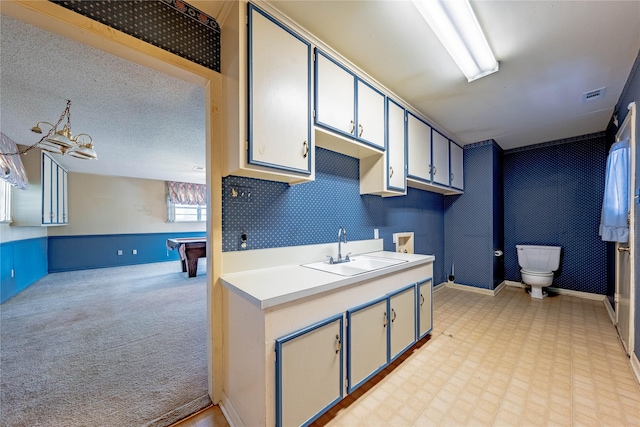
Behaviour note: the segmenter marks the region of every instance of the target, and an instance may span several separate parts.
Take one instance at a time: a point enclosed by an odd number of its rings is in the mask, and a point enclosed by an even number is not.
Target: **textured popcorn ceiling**
[[[144,67],[2,15],[0,23],[0,84],[1,131],[19,144],[30,145],[38,141],[41,136],[31,132],[30,128],[38,121],[57,122],[65,107],[67,98],[71,100],[71,122],[73,134],[87,133],[92,136],[99,160],[89,161],[60,156],[55,157],[70,171],[98,174],[205,183],[205,172],[193,170],[195,166],[205,166],[205,125],[203,88]],[[50,129],[43,124],[43,131]]]

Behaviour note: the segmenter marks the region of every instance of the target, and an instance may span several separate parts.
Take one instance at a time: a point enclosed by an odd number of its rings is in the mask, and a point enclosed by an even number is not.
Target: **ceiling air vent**
[[[582,101],[583,103],[603,98],[605,93],[606,87],[605,87],[589,91],[582,94]]]

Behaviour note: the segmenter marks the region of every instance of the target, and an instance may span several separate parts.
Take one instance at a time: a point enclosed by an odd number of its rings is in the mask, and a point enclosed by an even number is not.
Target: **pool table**
[[[196,277],[198,263],[198,259],[202,257],[206,257],[206,237],[195,237],[193,238],[179,238],[167,239],[166,245],[168,249],[177,249],[180,255],[182,266],[182,272],[188,272],[188,277]]]

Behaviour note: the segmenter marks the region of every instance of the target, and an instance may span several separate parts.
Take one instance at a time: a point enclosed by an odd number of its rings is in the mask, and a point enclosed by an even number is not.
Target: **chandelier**
[[[70,111],[71,101],[67,100],[66,108],[55,125],[44,121],[39,122],[30,130],[35,133],[42,134],[41,125],[47,125],[51,127],[47,133],[35,144],[23,152],[25,152],[34,147],[56,154],[67,155],[82,159],[97,159],[97,154],[93,147],[92,137],[86,133],[82,133],[72,136],[70,118]],[[66,117],[66,123],[59,129],[59,127]]]

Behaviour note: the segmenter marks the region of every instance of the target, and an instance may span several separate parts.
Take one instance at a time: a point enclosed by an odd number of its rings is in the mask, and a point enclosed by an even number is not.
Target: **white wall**
[[[206,231],[206,223],[166,223],[167,215],[165,181],[133,178],[105,176],[70,172],[68,176],[69,211],[69,225],[57,227],[48,227],[48,236],[115,234]]]
[[[16,227],[6,223],[0,223],[0,243],[10,242],[11,241],[24,240],[34,238],[44,237],[47,236],[47,231],[46,227]]]

